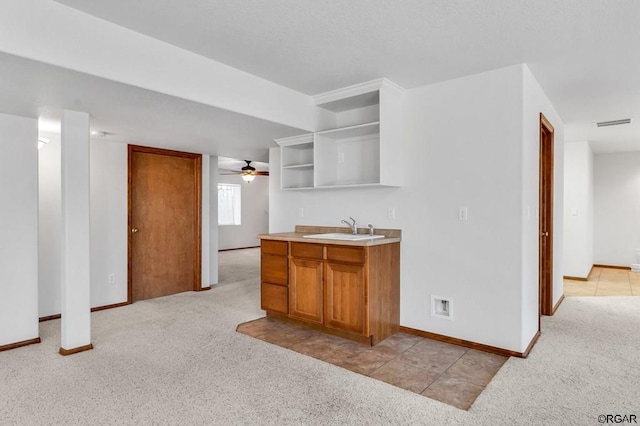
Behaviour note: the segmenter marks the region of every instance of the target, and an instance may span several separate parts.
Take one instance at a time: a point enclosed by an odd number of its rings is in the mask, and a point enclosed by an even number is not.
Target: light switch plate
[[[467,221],[468,219],[468,211],[467,207],[459,207],[458,218],[458,220],[463,221]]]

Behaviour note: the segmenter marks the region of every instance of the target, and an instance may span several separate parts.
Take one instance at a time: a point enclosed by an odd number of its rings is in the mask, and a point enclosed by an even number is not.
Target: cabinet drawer
[[[271,254],[276,255],[287,256],[288,252],[287,247],[288,243],[285,241],[261,240],[261,254]]]
[[[268,283],[261,283],[261,309],[286,314],[288,313],[288,288],[284,286],[276,285]]]
[[[288,266],[287,257],[264,254],[261,257],[261,281],[276,284],[283,286],[287,286]]]
[[[323,244],[291,242],[291,253],[293,257],[297,257],[315,259],[323,259]]]
[[[364,248],[360,247],[343,246],[327,245],[327,260],[341,262],[359,264],[364,264],[365,257],[364,254]]]

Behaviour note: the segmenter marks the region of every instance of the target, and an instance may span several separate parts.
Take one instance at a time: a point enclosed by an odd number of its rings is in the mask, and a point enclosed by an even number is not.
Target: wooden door
[[[554,183],[554,128],[541,112],[540,117],[540,154],[539,177],[539,311],[540,315],[552,315],[553,307],[553,214],[554,193],[553,189]]]
[[[366,320],[365,316],[366,308],[365,281],[364,266],[327,262],[325,277],[325,326],[365,336],[365,326]]]
[[[129,146],[129,302],[200,289],[201,247],[201,155],[135,146]]]
[[[302,259],[291,257],[289,267],[289,316],[308,321],[319,323],[323,323],[323,262],[319,260],[314,260]]]

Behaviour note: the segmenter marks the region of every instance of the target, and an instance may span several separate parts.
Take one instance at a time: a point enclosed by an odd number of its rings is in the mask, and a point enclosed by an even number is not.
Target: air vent
[[[602,122],[598,122],[596,123],[598,127],[614,126],[616,125],[629,124],[631,121],[631,119],[619,119],[621,120],[606,121]]]

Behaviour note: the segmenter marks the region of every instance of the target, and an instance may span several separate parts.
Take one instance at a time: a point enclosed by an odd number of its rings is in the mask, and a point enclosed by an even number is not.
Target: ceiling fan
[[[244,181],[248,183],[252,182],[256,176],[269,176],[269,171],[256,171],[255,167],[251,166],[251,160],[242,160],[246,162],[246,165],[239,170],[238,171],[234,170],[230,171],[230,173],[221,173],[225,175],[236,174],[240,174]]]

